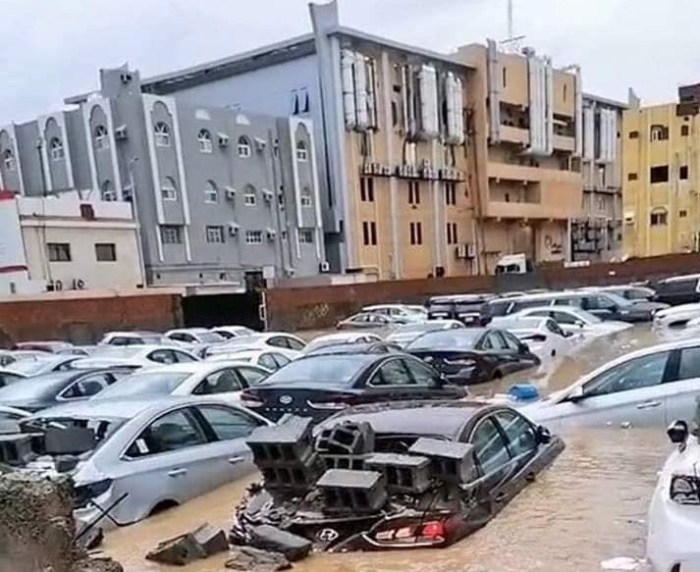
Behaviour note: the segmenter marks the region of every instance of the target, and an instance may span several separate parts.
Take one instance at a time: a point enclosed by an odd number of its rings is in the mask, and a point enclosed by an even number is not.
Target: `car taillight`
[[[457,358],[453,360],[445,359],[445,364],[450,365],[471,366],[475,365],[475,361],[470,358]]]
[[[248,407],[261,407],[263,404],[263,400],[259,397],[255,391],[251,390],[244,390],[240,396],[240,401],[243,406]]]
[[[445,524],[440,521],[430,521],[420,525],[411,525],[398,528],[379,531],[375,533],[376,540],[381,541],[401,540],[412,539],[423,539],[440,540],[446,538],[446,531]]]
[[[431,521],[423,525],[421,532],[421,536],[433,539],[444,538],[445,536],[445,526],[443,522],[437,521]]]
[[[314,409],[329,410],[342,410],[356,404],[356,398],[354,395],[346,394],[329,394],[331,395],[315,397],[312,401],[311,399],[307,400],[308,406]]]
[[[112,484],[112,479],[106,479],[104,480],[77,486],[73,490],[73,505],[75,509],[87,507],[91,500],[92,499],[98,497],[108,491]]]

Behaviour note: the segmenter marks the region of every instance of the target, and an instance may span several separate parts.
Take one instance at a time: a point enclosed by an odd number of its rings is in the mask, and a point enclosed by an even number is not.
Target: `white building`
[[[84,201],[75,193],[65,193],[58,197],[39,198],[17,197],[12,193],[0,192],[0,296],[15,294],[33,294],[46,291],[95,289],[130,289],[144,285],[143,265],[139,248],[138,226],[134,219],[130,203]]]

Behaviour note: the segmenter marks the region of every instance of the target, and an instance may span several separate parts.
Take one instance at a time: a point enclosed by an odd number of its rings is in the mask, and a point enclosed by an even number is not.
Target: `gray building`
[[[275,116],[244,112],[240,107],[198,103],[195,98],[180,99],[143,92],[138,72],[125,68],[100,71],[100,91],[70,100],[71,109],[39,117],[36,121],[0,127],[0,186],[30,197],[76,189],[84,198],[131,201],[140,224],[147,280],[152,285],[217,285],[221,292],[244,289],[248,277],[285,278],[311,276],[327,269],[321,222],[321,201],[319,186],[316,134],[310,117],[299,114]]]

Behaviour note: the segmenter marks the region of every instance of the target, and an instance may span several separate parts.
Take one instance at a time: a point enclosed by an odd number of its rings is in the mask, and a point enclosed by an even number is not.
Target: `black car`
[[[656,293],[654,300],[658,302],[662,302],[671,305],[676,305],[700,302],[700,274],[692,274],[673,277],[659,281],[655,286]]]
[[[243,405],[275,422],[286,414],[309,417],[318,422],[350,406],[366,403],[423,399],[460,399],[467,395],[466,390],[449,383],[434,369],[413,356],[396,352],[383,353],[355,351],[349,354],[309,355],[293,361],[254,387],[243,391],[241,399]]]
[[[259,546],[261,525],[270,525],[311,541],[315,549],[330,552],[436,548],[448,546],[485,525],[514,497],[548,467],[564,449],[564,442],[511,408],[466,401],[385,404],[353,408],[330,419],[315,428],[312,438],[304,419],[293,418],[278,427],[254,430],[247,442],[265,482],[251,487],[235,517],[232,536],[234,544]]]
[[[61,371],[24,379],[0,388],[0,404],[24,410],[32,413],[49,407],[76,400],[90,398],[121,378],[134,372],[123,368],[102,368],[100,369]]]
[[[511,373],[541,364],[539,357],[532,353],[526,344],[509,332],[492,328],[467,328],[427,333],[410,343],[404,350],[431,365],[451,382],[460,385],[477,384],[500,378]]]
[[[457,320],[469,326],[476,325],[484,325],[482,317],[482,306],[489,300],[493,298],[493,295],[479,294],[467,295],[437,296],[430,298],[427,305],[429,320],[443,319],[441,320],[450,319]]]

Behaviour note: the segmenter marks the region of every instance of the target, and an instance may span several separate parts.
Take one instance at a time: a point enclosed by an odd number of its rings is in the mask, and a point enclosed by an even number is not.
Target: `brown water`
[[[567,449],[552,467],[507,506],[503,512],[483,529],[452,547],[444,550],[366,554],[317,555],[294,567],[301,572],[426,572],[593,572],[600,569],[600,562],[617,556],[643,557],[646,511],[657,473],[670,449],[661,430],[609,428],[581,431],[566,435]],[[143,560],[144,554],[162,540],[192,529],[206,521],[228,528],[234,507],[247,486],[246,482],[233,484],[134,526],[116,531],[107,537],[104,551],[123,563],[126,572],[144,572],[169,569]],[[615,338],[596,341],[576,356],[551,365],[536,382],[550,390],[564,388],[577,376],[617,356],[654,342],[655,338],[648,329],[636,328]],[[176,569],[186,572],[222,572],[225,557],[221,556]],[[508,380],[496,386],[479,389],[489,392],[503,391],[514,380]],[[518,379],[533,379],[529,375]]]

